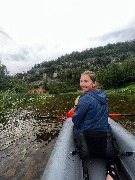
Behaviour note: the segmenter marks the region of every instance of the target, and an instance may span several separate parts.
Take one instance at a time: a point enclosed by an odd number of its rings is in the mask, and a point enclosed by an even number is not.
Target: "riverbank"
[[[115,94],[119,93],[124,94],[135,94],[135,84],[131,85],[130,85],[126,87],[115,89],[106,90],[107,93],[110,94]]]
[[[133,84],[126,87],[123,87],[115,89],[105,89],[106,93],[109,94],[122,94],[120,95],[124,94],[122,95],[127,94],[135,94],[135,84]],[[83,91],[79,90],[75,92],[66,93],[69,94],[75,94],[79,95],[83,93],[81,92]],[[100,86],[99,88],[101,88]]]
[[[21,107],[25,107],[27,103],[27,108],[35,101],[45,100],[49,98],[54,98],[55,94],[38,94],[34,93],[32,94],[28,93],[24,94],[17,94],[10,91],[5,91],[7,92],[0,92],[0,111],[1,113],[9,110],[10,111],[21,106]],[[105,89],[106,93],[109,94],[122,94],[131,95],[135,94],[135,84],[131,84],[133,85],[129,85],[129,86],[116,89]],[[75,92],[63,93],[59,93],[62,94],[72,94],[79,95],[83,93],[81,92],[83,91],[79,90]]]

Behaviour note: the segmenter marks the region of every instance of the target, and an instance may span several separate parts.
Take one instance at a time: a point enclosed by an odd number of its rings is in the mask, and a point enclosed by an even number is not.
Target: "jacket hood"
[[[102,89],[94,89],[96,90],[91,90],[87,92],[89,95],[93,96],[102,104],[106,104],[108,100],[107,96],[104,90]]]

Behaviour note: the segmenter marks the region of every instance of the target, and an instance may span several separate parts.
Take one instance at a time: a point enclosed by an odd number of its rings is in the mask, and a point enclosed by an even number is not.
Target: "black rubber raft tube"
[[[72,118],[67,118],[64,123],[59,135],[57,139],[49,160],[42,176],[41,180],[82,180],[84,179],[83,174],[82,162],[78,155],[78,154],[72,156],[71,152],[75,151],[75,147],[73,137],[73,127]],[[121,151],[125,152],[130,151],[128,152],[133,152],[135,149],[135,136],[133,135],[129,132],[121,125],[117,123],[110,118],[109,117],[109,122],[111,126],[118,145]],[[93,158],[86,160],[86,164],[88,168],[89,179],[94,180],[96,179],[101,180],[105,180],[106,178],[106,163],[104,159],[94,158]],[[123,178],[124,179],[124,176],[126,180],[131,179],[131,180],[135,180],[135,156],[132,155],[130,156],[121,155],[119,158],[120,165],[119,167],[123,170],[120,172],[124,173]]]

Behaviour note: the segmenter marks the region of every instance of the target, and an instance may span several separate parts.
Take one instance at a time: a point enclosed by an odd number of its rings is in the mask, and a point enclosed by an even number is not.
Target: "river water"
[[[20,108],[13,110],[15,111],[5,113],[1,118],[0,125],[0,180],[40,180],[54,145],[57,137],[62,126],[64,120],[60,119],[45,118],[41,118],[41,116],[58,115],[64,115],[73,107],[75,98],[78,96],[76,95],[72,94],[66,95],[57,95],[52,98],[49,98],[45,100],[36,101],[30,106],[26,108]],[[108,95],[109,102],[109,113],[135,114],[135,95]],[[121,124],[132,133],[135,135],[135,116],[118,117],[112,118]]]

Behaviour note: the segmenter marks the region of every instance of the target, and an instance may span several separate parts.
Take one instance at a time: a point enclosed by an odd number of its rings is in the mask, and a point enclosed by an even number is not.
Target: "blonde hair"
[[[93,82],[96,82],[96,74],[94,72],[90,71],[86,71],[81,74],[82,75],[88,75]]]

